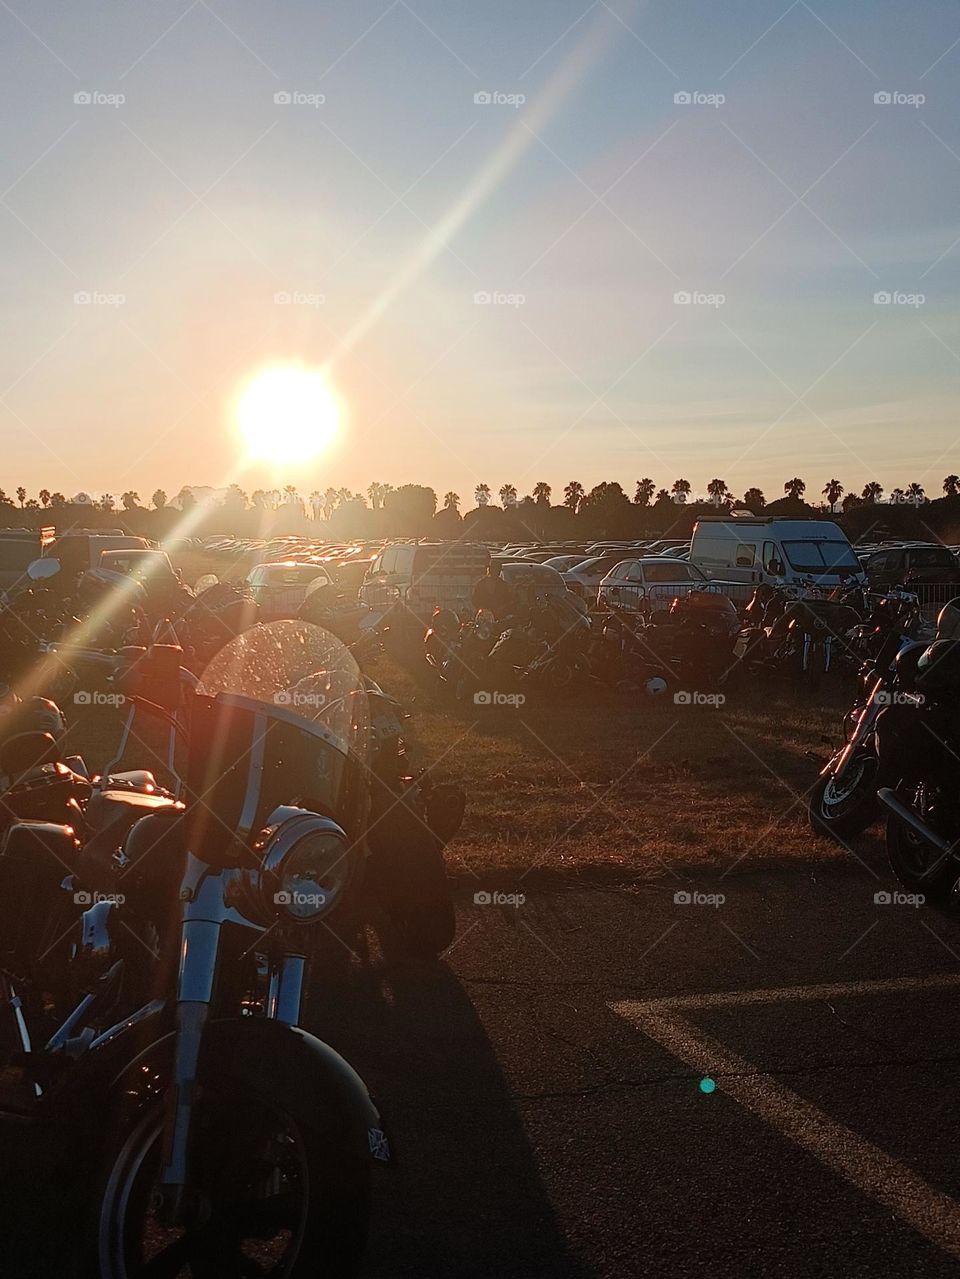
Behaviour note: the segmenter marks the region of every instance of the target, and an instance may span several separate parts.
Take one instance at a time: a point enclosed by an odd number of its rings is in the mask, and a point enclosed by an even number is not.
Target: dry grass
[[[619,866],[633,873],[661,873],[664,864],[727,865],[741,858],[811,859],[837,855],[837,848],[811,836],[803,796],[816,779],[817,765],[806,752],[825,757],[848,698],[841,688],[811,701],[792,693],[773,695],[757,689],[730,696],[723,708],[675,705],[672,699],[626,698],[588,690],[554,702],[532,698],[521,708],[452,708],[440,691],[388,662],[380,669],[384,684],[405,699],[412,714],[409,726],[416,762],[435,765],[435,775],[458,779],[469,791],[467,818],[450,854],[468,868],[565,870],[602,865],[611,870]]]

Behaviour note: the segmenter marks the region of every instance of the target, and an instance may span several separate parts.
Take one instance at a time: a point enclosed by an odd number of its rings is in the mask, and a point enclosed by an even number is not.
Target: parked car
[[[936,544],[907,544],[878,550],[867,558],[864,565],[869,585],[872,589],[885,590],[897,585],[911,586],[959,584],[960,580],[960,566],[954,554],[948,547]]]
[[[381,609],[396,598],[411,617],[426,624],[436,607],[466,614],[472,612],[472,589],[485,572],[491,558],[489,550],[480,544],[455,542],[431,542],[427,543],[391,543],[375,558],[366,573],[360,592],[360,600],[371,607]]]
[[[26,571],[30,564],[41,555],[41,536],[37,531],[24,529],[0,530],[0,594],[17,590],[21,586],[29,584]]]
[[[582,562],[584,558],[583,554],[579,553],[575,554],[558,554],[541,562],[561,573],[572,569],[578,564]]]
[[[333,582],[332,576],[322,564],[306,561],[287,560],[259,564],[251,570],[246,579],[263,621],[296,617],[310,586],[320,580],[329,585]]]
[[[501,562],[501,574],[503,579],[513,590],[518,606],[523,607],[532,603],[535,598],[550,595],[567,594],[567,589],[562,574],[545,564],[515,559],[506,559]]]
[[[618,550],[601,555],[588,557],[569,570],[562,572],[563,581],[569,589],[591,604],[596,600],[598,587],[606,575],[629,555],[627,551]]]
[[[710,585],[710,580],[696,565],[661,556],[620,561],[602,580],[598,589],[598,602],[603,601],[607,606],[638,612],[668,609],[673,599],[695,589],[702,589]]]
[[[71,576],[97,568],[102,552],[114,550],[151,550],[151,544],[146,538],[124,534],[121,529],[98,530],[80,529],[71,529],[56,537],[43,548],[42,555],[53,557],[59,561],[64,572]]]

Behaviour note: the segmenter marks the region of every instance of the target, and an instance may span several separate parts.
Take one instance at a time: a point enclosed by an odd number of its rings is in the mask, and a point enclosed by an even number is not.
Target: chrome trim
[[[307,961],[304,956],[288,955],[283,960],[279,972],[278,992],[273,1016],[279,1022],[294,1026],[299,1025],[303,992],[306,985]]]

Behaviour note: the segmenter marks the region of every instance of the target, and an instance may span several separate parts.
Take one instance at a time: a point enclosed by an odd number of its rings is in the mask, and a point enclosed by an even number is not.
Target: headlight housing
[[[295,923],[313,923],[332,910],[343,895],[352,877],[358,854],[341,827],[331,819],[293,809],[296,815],[285,818],[266,829],[257,847],[261,853],[260,893],[262,905],[268,914]]]

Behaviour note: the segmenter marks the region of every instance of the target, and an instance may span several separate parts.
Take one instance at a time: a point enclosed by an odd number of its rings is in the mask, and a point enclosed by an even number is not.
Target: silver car
[[[637,611],[648,608],[655,611],[668,608],[674,598],[692,590],[707,588],[711,580],[695,565],[673,558],[659,556],[620,561],[604,578],[599,585],[598,600],[604,600],[608,607]]]

